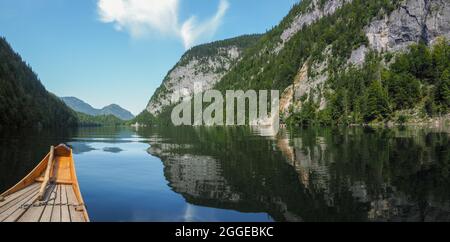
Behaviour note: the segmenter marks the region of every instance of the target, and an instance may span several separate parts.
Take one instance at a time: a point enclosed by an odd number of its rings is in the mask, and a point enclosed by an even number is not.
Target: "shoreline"
[[[379,127],[383,126],[387,128],[400,127],[424,127],[433,128],[445,126],[450,126],[450,115],[447,115],[442,117],[436,118],[432,118],[420,119],[409,122],[402,123],[390,121],[384,122],[364,124],[350,124],[347,126],[352,127],[359,127],[357,126],[366,127]]]

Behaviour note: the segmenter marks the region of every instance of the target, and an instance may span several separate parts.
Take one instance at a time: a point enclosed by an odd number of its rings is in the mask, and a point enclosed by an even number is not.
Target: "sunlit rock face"
[[[188,60],[185,56],[173,70],[171,70],[163,83],[163,89],[157,96],[153,98],[148,105],[147,110],[154,115],[158,115],[164,107],[171,105],[173,100],[191,96],[202,91],[211,89],[230,69],[232,65],[241,55],[241,49],[235,46],[231,46],[219,49],[216,56],[194,57]],[[199,88],[194,87],[196,82],[198,83]]]
[[[259,40],[262,35],[246,35],[234,38],[201,45],[194,47],[186,52],[181,58],[179,62],[169,71],[160,87],[156,91],[152,97],[147,107],[148,111],[156,117],[167,107],[176,103],[183,98],[192,96],[197,93],[212,89],[230,70],[233,66],[237,64],[242,56],[243,52],[248,48],[252,47]]]
[[[412,44],[422,41],[427,44],[432,45],[438,37],[445,37],[450,38],[450,1],[434,0],[407,0],[400,3],[399,7],[389,14],[385,14],[379,19],[375,19],[366,26],[364,30],[369,43],[368,45],[362,45],[354,50],[351,54],[347,62],[347,66],[353,65],[360,68],[365,61],[367,53],[373,50],[379,52],[393,52],[404,51]],[[296,78],[293,80],[294,84],[285,89],[282,98],[284,102],[280,109],[288,116],[290,115],[285,111],[292,106],[297,111],[301,108],[301,104],[292,97],[294,92],[297,99],[309,93],[313,90],[324,90],[323,86],[328,78],[327,67],[329,58],[335,58],[327,53],[328,46],[324,50],[322,55],[326,57],[322,63],[312,63],[308,68],[305,63],[299,70]],[[305,27],[324,17],[335,13],[339,8],[352,1],[336,0],[325,1],[323,6],[319,5],[318,1],[313,1],[307,11],[295,17],[289,28],[286,29],[280,36],[281,41],[279,45],[276,49],[277,54],[291,38]],[[316,73],[313,77],[304,75],[306,68]],[[325,100],[320,100],[320,110],[326,106]]]
[[[431,45],[439,36],[450,37],[450,2],[438,0],[408,0],[401,3],[399,8],[393,11],[389,16],[385,15],[382,19],[375,20],[367,26],[365,32],[370,44],[370,48],[379,52],[386,51],[402,51],[412,44],[421,41]]]
[[[450,38],[450,2],[445,0],[403,0],[398,3],[393,11],[382,10],[365,26],[363,30],[367,38],[367,43],[356,46],[342,67],[344,69],[350,66],[361,67],[364,62],[368,53],[372,51],[383,52],[394,52],[403,51],[412,44],[421,41],[431,45],[437,38],[442,36]],[[169,72],[162,85],[157,91],[147,106],[147,110],[157,117],[165,108],[174,104],[181,98],[213,88],[234,66],[239,64],[246,48],[235,44],[225,45],[211,49],[214,54],[200,55],[191,55],[189,51],[185,54],[178,64]],[[329,63],[336,57],[331,54],[332,45],[323,46],[321,58],[312,63],[306,61],[298,66],[297,74],[291,81],[292,85],[280,91],[282,101],[280,107],[281,114],[287,118],[291,114],[288,110],[297,111],[303,107],[299,99],[315,91],[315,98],[321,97],[321,100],[314,100],[320,104],[319,110],[323,110],[326,106],[326,100],[325,95],[328,88],[326,84],[329,77]],[[287,20],[286,27],[275,36],[275,42],[262,46],[256,53],[262,54],[267,52],[272,54],[270,58],[276,58],[286,45],[291,42],[296,34],[302,34],[302,30],[327,16],[331,16],[348,4],[352,4],[353,0],[310,0],[305,2],[304,9]],[[251,58],[258,59],[258,54],[254,54]],[[260,73],[264,72],[264,67],[253,67],[260,68]],[[251,82],[254,75],[245,81]],[[266,126],[271,125],[270,120]],[[209,47],[206,45],[199,48]]]
[[[399,7],[389,15],[385,15],[382,19],[375,19],[366,27],[365,32],[370,44],[369,48],[379,51],[396,51],[403,50],[413,43],[418,43],[421,39],[427,43],[433,43],[436,38],[440,36],[444,36],[450,39],[450,2],[445,0],[407,0],[400,3]],[[276,49],[277,54],[292,37],[306,27],[326,16],[334,14],[337,10],[346,4],[352,2],[352,0],[330,0],[326,1],[321,5],[319,0],[313,0],[305,12],[296,16],[288,28],[284,30],[280,37],[281,42]],[[364,47],[357,48],[351,59],[351,63],[362,63],[364,60],[362,53],[366,52]]]
[[[316,21],[320,19],[325,16],[333,14],[346,3],[352,2],[352,0],[331,0],[325,1],[322,5],[320,0],[313,0],[307,10],[303,13],[295,17],[294,19],[288,28],[284,30],[280,37],[281,41],[275,49],[276,54],[277,53],[284,48],[285,43],[289,41],[293,36],[304,28],[312,24]]]

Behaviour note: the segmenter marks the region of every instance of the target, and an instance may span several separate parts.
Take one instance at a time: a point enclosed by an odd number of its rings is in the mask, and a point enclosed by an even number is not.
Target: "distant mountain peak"
[[[113,115],[123,120],[130,120],[134,118],[134,115],[130,112],[127,110],[116,104],[111,104],[101,109],[100,112],[101,115]]]
[[[89,104],[75,97],[62,97],[63,102],[68,106],[75,111],[93,116],[106,115],[112,115],[120,119],[125,120],[130,120],[134,118],[133,114],[127,110],[116,104],[111,104],[100,109],[97,109],[93,107]]]
[[[102,109],[111,108],[122,108],[120,105],[116,104],[111,104],[106,106]]]

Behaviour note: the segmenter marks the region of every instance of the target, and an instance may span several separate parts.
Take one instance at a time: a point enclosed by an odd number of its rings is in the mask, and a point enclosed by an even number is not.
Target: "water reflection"
[[[417,128],[391,129],[350,128],[344,129],[307,129],[285,130],[274,136],[267,136],[268,132],[246,128],[183,128],[161,127],[134,130],[130,128],[86,128],[77,130],[28,132],[8,134],[2,131],[0,139],[0,190],[4,190],[14,184],[30,171],[48,151],[50,145],[65,142],[73,148],[80,184],[92,221],[431,221],[450,221],[450,155],[449,130]]]
[[[181,194],[189,202],[197,205],[237,210],[241,212],[266,212],[277,221],[450,221],[450,182],[449,178],[450,158],[449,133],[443,130],[409,129],[397,129],[393,130],[356,128],[336,130],[328,129],[307,129],[281,133],[276,139],[261,138],[249,129],[193,129],[185,128],[177,130],[157,130],[158,135],[165,138],[165,142],[158,140],[150,143],[149,154],[160,157],[165,167],[164,173],[174,191]]]
[[[81,142],[71,142],[70,145],[73,151],[73,154],[78,155],[85,153],[87,153],[96,150],[96,149],[92,147],[92,146],[87,143]]]
[[[106,152],[117,154],[123,151],[121,148],[117,147],[107,147],[103,148],[103,151]]]
[[[450,217],[449,199],[450,201],[449,179],[450,149],[448,132],[439,132],[420,129],[387,130],[361,129],[353,128],[339,131],[323,130],[302,130],[301,135],[295,134],[291,135],[290,149],[286,148],[288,156],[293,153],[295,158],[290,160],[299,175],[299,180],[312,192],[318,191],[324,194],[330,206],[339,208],[348,202],[341,199],[342,193],[351,193],[351,199],[365,206],[361,210],[369,220],[396,221],[448,221]]]
[[[0,193],[14,185],[32,170],[49,151],[49,146],[65,142],[77,131],[71,130],[43,130],[39,131],[33,130],[23,130],[20,132],[16,130],[12,131],[2,129],[0,132]]]

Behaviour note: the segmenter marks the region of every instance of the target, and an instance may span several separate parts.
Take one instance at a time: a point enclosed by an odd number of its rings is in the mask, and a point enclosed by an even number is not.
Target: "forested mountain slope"
[[[260,37],[242,53],[237,62],[226,71],[214,85],[210,85],[205,89],[234,90],[277,90],[281,92],[281,116],[283,121],[294,124],[309,124],[314,123],[333,124],[365,123],[390,121],[397,122],[404,122],[408,119],[419,122],[431,117],[446,115],[450,109],[447,97],[449,63],[450,15],[450,0],[304,0],[293,6],[288,14],[279,24]],[[153,115],[168,118],[171,112],[149,105],[148,109]],[[171,84],[176,86],[184,82],[175,77]],[[152,98],[152,103],[157,103],[162,99],[157,95]],[[191,84],[198,76],[192,76]]]
[[[59,127],[72,126],[77,124],[77,118],[75,113],[71,110],[57,97],[46,90],[39,80],[37,76],[32,70],[10,46],[4,38],[0,38],[0,127]]]
[[[146,109],[153,115],[158,116],[164,109],[172,104],[172,100],[175,96],[184,97],[189,96],[195,93],[210,89],[230,70],[241,57],[244,51],[252,46],[260,37],[260,35],[248,35],[230,39],[224,40],[198,46],[194,47],[186,52],[181,59],[168,73],[163,82],[152,97]],[[203,90],[194,90],[194,82],[200,83]]]

